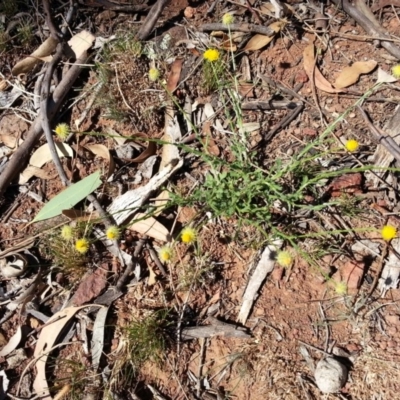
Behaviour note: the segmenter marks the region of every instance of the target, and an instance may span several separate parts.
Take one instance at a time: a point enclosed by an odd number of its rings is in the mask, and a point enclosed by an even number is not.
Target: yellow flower
[[[393,66],[391,70],[393,76],[397,79],[399,79],[400,77],[400,64],[396,64],[398,65]]]
[[[183,243],[189,244],[193,243],[196,239],[196,232],[193,228],[189,227],[186,227],[182,230],[181,235],[181,239]]]
[[[120,231],[118,227],[116,226],[111,226],[107,229],[106,233],[106,237],[111,240],[115,240],[119,239],[120,235]]]
[[[68,124],[65,123],[61,123],[57,125],[54,131],[56,134],[60,139],[65,140],[68,136],[70,132],[70,129]]]
[[[72,239],[73,235],[73,229],[68,225],[66,225],[62,227],[61,232],[61,237],[66,240],[68,241]]]
[[[222,23],[225,25],[229,25],[233,24],[234,20],[234,16],[232,14],[228,13],[227,13],[223,15],[222,19]]]
[[[358,141],[353,139],[351,139],[347,141],[345,145],[346,149],[350,152],[354,152],[358,149],[359,145]]]
[[[171,260],[173,253],[172,249],[170,246],[166,245],[166,246],[161,247],[158,252],[160,260],[163,262],[167,262]]]
[[[151,68],[149,71],[149,79],[154,82],[157,81],[160,75],[159,69],[158,71],[156,68]]]
[[[210,62],[216,61],[219,59],[220,55],[219,51],[215,49],[209,49],[205,51],[203,56],[204,58],[205,59]]]
[[[383,227],[381,231],[382,238],[386,241],[389,241],[397,236],[397,232],[396,228],[390,225],[387,225]]]
[[[276,260],[279,265],[285,268],[288,268],[292,264],[293,258],[289,251],[280,251],[277,255],[277,256]]]
[[[345,282],[341,281],[342,282],[337,282],[336,285],[335,290],[338,295],[345,295],[347,292],[347,284]]]
[[[89,242],[87,239],[83,238],[81,239],[76,240],[75,244],[75,248],[79,253],[84,254],[89,250]]]

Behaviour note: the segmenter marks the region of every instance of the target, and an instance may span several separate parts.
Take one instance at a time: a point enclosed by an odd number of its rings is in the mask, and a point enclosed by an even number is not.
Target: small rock
[[[298,83],[304,83],[308,82],[308,76],[304,70],[302,70],[298,72],[295,77],[295,82]]]
[[[364,263],[360,262],[353,261],[347,261],[345,265],[340,268],[342,279],[347,285],[348,290],[353,291],[359,288],[364,272],[365,267]]]
[[[7,358],[8,369],[14,369],[20,366],[20,365],[23,361],[27,359],[27,355],[26,354],[25,349],[21,348],[15,350],[10,357]]]
[[[387,346],[389,348],[396,348],[397,346],[397,342],[393,340],[389,340],[391,341],[388,341]]]
[[[386,342],[383,342],[383,341],[379,343],[379,345],[380,349],[384,350],[388,347],[387,346]]]
[[[392,325],[400,325],[400,319],[398,315],[388,315],[390,316],[385,316],[385,318],[386,322]]]
[[[304,128],[302,132],[303,134],[303,135],[307,136],[314,137],[317,135],[317,131],[315,129],[309,128]]]
[[[348,372],[347,368],[337,360],[329,356],[328,358],[320,360],[317,365],[315,371],[315,377],[316,383],[319,389],[324,393],[334,393],[339,391],[345,384],[347,380]]]
[[[360,346],[358,344],[354,343],[349,343],[346,347],[347,351],[350,353],[354,353],[360,351]]]
[[[196,13],[196,10],[192,7],[189,6],[185,8],[184,12],[184,16],[188,19],[189,19],[193,18],[195,13]]]
[[[330,185],[329,185],[327,189],[330,193],[332,197],[340,197],[343,193],[352,194],[358,194],[362,192],[361,188],[362,180],[362,175],[359,173],[350,173],[352,174],[347,174],[334,178]]]

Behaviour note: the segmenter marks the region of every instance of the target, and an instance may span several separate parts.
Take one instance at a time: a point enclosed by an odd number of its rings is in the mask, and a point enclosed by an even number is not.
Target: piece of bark
[[[379,143],[377,147],[373,156],[372,164],[379,167],[380,169],[371,173],[366,173],[367,180],[374,186],[380,185],[380,178],[388,172],[380,168],[386,168],[390,166],[394,159],[394,157],[387,149],[383,144]],[[395,143],[400,146],[400,106],[397,106],[393,116],[388,122],[384,128],[385,133],[389,136],[392,137]]]
[[[173,160],[154,176],[150,180],[146,185],[127,192],[120,196],[116,197],[108,208],[109,214],[113,216],[118,226],[138,212],[140,207],[144,205],[151,195],[153,193],[157,190],[183,165],[183,159],[176,159],[178,160]]]
[[[216,336],[233,337],[238,338],[247,339],[252,337],[247,333],[245,328],[239,327],[236,325],[220,321],[213,317],[209,316],[208,319],[211,324],[204,326],[188,327],[183,329],[181,335],[183,341],[200,338],[207,338]]]
[[[275,263],[275,253],[279,250],[282,245],[282,240],[277,240],[265,248],[247,284],[247,286],[243,295],[243,302],[238,317],[238,321],[245,324],[255,301],[259,290],[268,274],[273,270]]]
[[[400,238],[396,238],[391,241],[391,245],[394,251],[390,251],[388,259],[383,268],[380,279],[379,278],[378,288],[381,292],[381,295],[384,296],[389,289],[396,289],[398,285],[399,281],[400,272],[398,255],[400,252]]]

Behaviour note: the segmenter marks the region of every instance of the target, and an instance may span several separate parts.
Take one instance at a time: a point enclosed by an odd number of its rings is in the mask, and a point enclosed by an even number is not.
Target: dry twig
[[[231,24],[228,26],[221,23],[212,23],[208,24],[200,25],[199,31],[237,31],[247,33],[256,33],[268,36],[272,36],[276,34],[276,32],[270,28],[264,26],[253,24],[244,23],[240,24]]]
[[[146,40],[150,35],[161,13],[169,0],[158,0],[154,6],[150,10],[143,24],[137,33],[136,38],[141,41]]]

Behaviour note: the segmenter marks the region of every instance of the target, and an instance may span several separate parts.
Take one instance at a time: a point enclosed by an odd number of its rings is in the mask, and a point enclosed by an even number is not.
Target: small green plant
[[[213,271],[214,267],[208,254],[198,254],[202,252],[196,248],[196,253],[191,260],[186,263],[183,263],[178,269],[178,286],[179,290],[187,290],[192,287],[192,288],[199,287],[207,287],[207,282],[214,277]]]
[[[153,312],[141,320],[132,321],[125,330],[125,336],[128,344],[127,351],[132,362],[136,367],[140,367],[145,362],[149,360],[160,363],[165,355],[165,351],[167,347],[167,335],[165,331],[168,325],[168,318],[169,310],[165,309]]]
[[[135,34],[130,34],[127,36],[121,36],[115,41],[110,46],[114,53],[123,53],[137,58],[143,55],[143,46],[141,42],[135,39]]]
[[[7,44],[10,38],[3,25],[3,24],[0,23],[0,53],[4,52],[7,48]]]
[[[102,385],[100,376],[89,369],[82,362],[64,358],[58,357],[55,361],[56,364],[54,369],[54,373],[57,377],[54,386],[51,387],[51,391],[54,395],[63,396],[61,397],[57,397],[67,400],[76,400],[84,398],[87,396],[96,394],[102,392]]]
[[[4,12],[5,16],[9,18],[14,16],[18,11],[20,2],[16,0],[3,0],[0,4],[0,14]]]
[[[86,238],[90,233],[91,229],[91,225],[84,223],[80,223],[75,228],[65,224],[62,228],[54,229],[43,235],[42,242],[44,248],[44,252],[51,261],[54,267],[65,274],[68,279],[75,281],[85,274],[86,254],[89,249],[89,242]]]
[[[204,86],[208,92],[212,91],[220,87],[221,87],[221,83],[225,80],[225,64],[221,58],[221,55],[219,51],[215,49],[209,49],[204,52],[203,57],[203,80]]]
[[[28,22],[24,20],[22,21],[21,21],[17,30],[18,36],[20,41],[22,45],[28,45],[32,42],[33,38],[33,29],[32,25]]]

